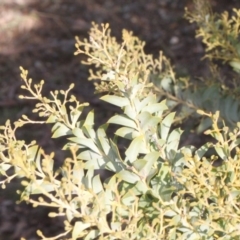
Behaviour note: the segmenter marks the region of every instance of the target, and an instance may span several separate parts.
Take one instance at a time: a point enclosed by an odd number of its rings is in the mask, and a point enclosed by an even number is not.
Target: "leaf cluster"
[[[209,1],[205,0],[195,0],[195,11],[192,12],[186,11],[186,18],[191,22],[196,22],[198,26],[197,34],[196,36],[202,38],[202,42],[206,45],[206,57],[212,60],[220,60],[228,63],[236,72],[240,73],[240,45],[239,41],[240,27],[240,9],[233,9],[232,17],[227,11],[221,14],[213,13],[210,6]]]
[[[240,179],[239,150],[240,136],[239,111],[237,98],[227,95],[227,91],[221,91],[219,84],[197,85],[191,83],[186,79],[178,79],[168,59],[161,52],[158,60],[144,53],[144,43],[127,31],[123,31],[123,40],[120,45],[111,35],[108,25],[93,25],[87,40],[76,39],[76,54],[84,54],[89,58],[83,64],[94,65],[94,70],[90,71],[90,80],[97,79],[96,91],[102,94],[101,100],[118,107],[122,110],[110,117],[106,123],[96,128],[94,118],[94,111],[89,111],[86,117],[81,116],[88,103],[80,103],[70,92],[74,85],[70,85],[69,89],[51,92],[49,97],[42,96],[43,81],[33,85],[27,71],[21,68],[23,84],[26,94],[19,97],[38,101],[33,111],[38,114],[42,121],[33,121],[24,115],[12,125],[9,120],[0,129],[0,174],[5,177],[0,183],[3,188],[15,177],[23,178],[24,191],[20,192],[20,200],[30,203],[35,207],[46,206],[57,209],[49,214],[50,217],[65,216],[65,228],[62,234],[52,237],[46,237],[39,229],[37,233],[43,239],[204,239],[238,239],[240,234]],[[63,149],[69,151],[70,155],[59,169],[54,169],[54,153],[48,154],[34,141],[29,144],[15,138],[16,131],[26,124],[52,124],[52,138],[67,137],[67,141]],[[186,120],[190,115],[200,120],[199,129],[216,139],[216,143],[207,142],[199,148],[179,145],[183,131],[174,124]],[[108,126],[115,123],[117,129],[112,139],[108,137]],[[120,139],[126,139],[124,152],[120,151]],[[111,173],[103,179],[96,172],[107,171]],[[205,13],[200,16],[194,20],[201,22]],[[212,149],[216,153],[210,156],[206,153]]]

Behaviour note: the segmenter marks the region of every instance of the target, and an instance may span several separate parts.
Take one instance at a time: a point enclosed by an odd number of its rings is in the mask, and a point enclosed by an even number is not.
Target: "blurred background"
[[[35,103],[30,101],[19,100],[18,95],[22,93],[19,66],[29,70],[29,76],[36,83],[43,79],[45,80],[44,93],[48,94],[49,90],[66,89],[73,82],[75,86],[73,92],[79,101],[86,101],[90,103],[91,107],[96,109],[97,116],[96,120],[100,125],[108,116],[108,105],[102,103],[93,95],[94,89],[92,83],[87,81],[88,75],[88,68],[80,64],[84,56],[74,56],[75,35],[81,38],[87,37],[92,21],[99,23],[109,23],[113,33],[120,42],[122,29],[127,29],[146,42],[145,52],[157,57],[161,49],[171,60],[179,76],[207,76],[209,72],[206,61],[200,61],[204,54],[204,48],[200,40],[195,38],[195,26],[183,18],[184,8],[193,9],[193,0],[187,0],[67,0],[0,0],[0,124],[3,125],[8,118],[13,122],[24,114],[36,119],[31,110]],[[6,239],[13,240],[23,237],[33,240],[39,239],[35,232],[40,228],[49,237],[61,231],[61,220],[47,218],[48,209],[35,209],[23,203],[16,206],[15,202],[18,198],[15,192],[19,184],[16,180],[5,190],[0,190],[0,240]],[[47,152],[56,151],[56,159],[61,161],[63,157],[60,149],[62,145],[61,140],[51,140],[50,126],[39,125],[41,126],[29,126],[18,133],[18,138],[29,141],[35,139]],[[211,0],[213,10],[217,12],[229,11],[233,8],[240,8],[240,0]]]

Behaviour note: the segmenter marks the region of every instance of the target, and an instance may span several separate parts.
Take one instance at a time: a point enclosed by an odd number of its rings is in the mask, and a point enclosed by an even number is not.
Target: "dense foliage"
[[[37,206],[48,206],[57,210],[50,213],[49,217],[65,216],[65,229],[61,235],[47,238],[39,229],[37,234],[43,239],[206,239],[238,239],[240,234],[240,211],[239,206],[240,190],[239,137],[240,133],[238,87],[231,91],[229,86],[212,78],[200,83],[177,77],[168,59],[161,52],[158,60],[144,53],[144,43],[127,31],[123,31],[121,45],[111,36],[108,24],[97,25],[93,24],[89,34],[89,38],[82,41],[76,37],[76,54],[85,54],[88,59],[83,64],[91,65],[90,80],[99,80],[96,84],[96,92],[102,95],[100,99],[121,109],[103,125],[96,127],[94,121],[94,111],[90,111],[85,118],[82,114],[88,103],[80,103],[70,92],[74,85],[70,85],[69,89],[51,92],[49,97],[42,96],[43,81],[33,85],[27,71],[21,68],[23,84],[22,88],[28,93],[20,98],[39,101],[33,110],[44,120],[37,122],[24,116],[13,124],[7,121],[5,125],[0,127],[0,173],[6,178],[0,182],[3,188],[15,177],[23,178],[24,192],[19,192],[22,200]],[[240,53],[238,40],[239,36],[240,12],[234,9],[235,15],[229,18],[227,12],[220,16],[213,14],[205,1],[205,8],[195,8],[202,10],[186,14],[190,20],[197,22],[199,27],[198,34],[207,46],[207,56],[210,60],[221,59],[239,72]],[[54,153],[48,155],[34,141],[29,144],[15,138],[16,130],[26,124],[52,124],[52,138],[67,137],[66,145],[62,148],[70,153],[59,170],[54,168]],[[193,146],[178,146],[184,131],[177,126],[190,118],[194,118],[198,126],[195,130],[212,136],[216,141],[204,143],[199,149]],[[108,136],[108,127],[111,123],[118,126],[113,139]],[[124,148],[119,145],[120,139],[124,139]],[[213,149],[214,155],[206,154]],[[203,1],[195,1],[196,5]],[[100,179],[99,170],[103,176]]]

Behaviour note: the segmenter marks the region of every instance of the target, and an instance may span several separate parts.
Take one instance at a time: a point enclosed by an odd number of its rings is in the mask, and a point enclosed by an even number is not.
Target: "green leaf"
[[[127,158],[130,162],[134,162],[136,160],[139,153],[146,153],[147,151],[147,150],[144,144],[144,136],[142,135],[137,137],[131,142],[131,143],[129,147],[128,148],[125,153]]]
[[[89,160],[86,162],[85,161],[84,168],[87,169],[92,170],[92,169],[96,170],[100,169],[104,169],[106,165],[106,162],[104,158],[100,156],[97,158],[96,158]]]
[[[161,86],[164,90],[168,92],[172,92],[173,84],[172,86],[173,82],[173,81],[171,77],[164,77],[161,81]]]
[[[132,105],[128,105],[124,108],[124,112],[125,116],[129,118],[130,119],[136,119],[137,114],[135,109],[133,109]],[[136,99],[134,99],[133,102],[136,102]]]
[[[131,128],[125,127],[121,127],[123,128],[119,128],[115,133],[117,135],[124,138],[131,140],[137,137],[137,135],[138,137],[140,133],[137,131]]]
[[[150,104],[156,103],[156,96],[152,94],[150,94],[140,102],[135,102],[135,106],[138,114],[141,111],[149,111],[147,112],[151,111],[149,110],[146,110],[149,108],[150,109],[150,107],[147,105],[152,105]],[[145,106],[147,108],[147,109],[146,108],[145,110]]]
[[[86,150],[87,151],[82,151],[77,157],[77,159],[85,160],[87,161],[94,160],[99,158],[99,154],[92,151]]]
[[[1,174],[5,175],[6,171],[12,167],[12,165],[11,164],[1,163],[0,166],[0,174]]]
[[[167,110],[168,108],[166,104],[166,100],[163,101],[159,103],[156,103],[150,104],[145,107],[140,111],[143,111],[141,112],[146,111],[152,114],[155,113],[159,113],[156,115],[161,116],[162,116],[163,111]]]
[[[115,172],[118,172],[123,169],[123,161],[119,152],[117,145],[110,139],[111,152],[110,153],[112,157],[111,156],[112,161],[111,163],[114,167],[114,168],[112,167],[108,169]]]
[[[126,194],[123,195],[121,199],[122,203],[126,206],[131,206],[134,202],[136,198],[132,191],[132,187],[131,189],[130,187],[131,191],[127,191]],[[122,211],[120,212],[121,216],[126,216],[128,215],[128,211]],[[129,185],[128,188],[129,190]]]
[[[148,123],[150,120],[152,116],[150,113],[146,112],[141,112],[138,116],[139,121],[140,123],[141,129],[145,130],[143,129],[147,127],[148,127]]]
[[[63,136],[65,136],[71,134],[71,130],[65,125],[62,123],[58,122],[52,127],[52,131],[53,133],[52,138],[57,138]]]
[[[182,239],[194,240],[199,239],[199,233],[196,233],[189,229],[189,232],[185,232],[182,236]]]
[[[104,101],[108,102],[119,107],[123,107],[128,105],[130,104],[128,99],[127,98],[111,95],[106,95],[100,98],[100,99]]]
[[[71,122],[73,126],[75,126],[80,116],[81,116],[83,107],[79,107],[78,109],[73,109],[70,113]]]
[[[231,121],[232,115],[236,114],[236,112],[232,113],[231,110],[231,108],[234,103],[233,97],[232,99],[231,96],[228,96],[224,98],[224,101],[220,101],[223,103],[220,105],[220,109],[219,109],[222,116],[224,116],[225,119],[232,124],[232,119]]]
[[[140,92],[144,87],[144,85],[139,83],[137,84],[132,84],[130,94],[129,94],[131,99],[133,99],[137,98],[137,97]]]
[[[135,169],[139,172],[142,170],[140,169],[143,169],[147,162],[145,159],[138,159],[132,163]]]
[[[115,71],[111,70],[105,74],[103,74],[101,80],[104,81],[108,81],[115,80],[116,76],[114,75],[116,74]]]
[[[221,159],[226,160],[227,160],[228,157],[223,148],[223,147],[217,145],[214,147],[217,153]]]
[[[135,122],[131,119],[123,115],[116,115],[112,117],[108,120],[108,123],[116,124],[118,125],[122,125],[128,127],[133,128],[137,130],[137,126]]]
[[[107,138],[106,132],[108,127],[108,124],[104,124],[100,126],[97,131],[97,136],[106,137]]]
[[[240,194],[240,190],[234,190],[230,192],[229,197],[230,201],[232,201],[237,198]]]
[[[66,215],[68,222],[71,222],[74,217],[74,215],[73,211],[72,211],[69,209],[66,210]]]
[[[125,170],[122,170],[116,174],[116,178],[117,177],[124,181],[129,183],[134,184],[138,181],[140,180],[139,176],[138,176],[135,174],[129,171]]]
[[[145,155],[144,159],[146,160],[146,163],[142,169],[141,167],[140,174],[140,175],[144,177],[145,178],[147,178],[149,175],[150,171],[151,171],[154,164],[155,163],[156,163],[160,155],[159,152],[155,151],[156,152],[151,152],[146,155]]]
[[[162,121],[160,125],[161,126],[160,131],[160,135],[162,139],[166,140],[168,137],[168,133],[169,135],[170,128],[173,122],[174,116],[175,118],[175,113],[173,112],[169,114],[162,120]]]
[[[42,170],[41,155],[39,149],[40,151],[40,147],[38,145],[35,145],[31,146],[28,150],[28,157],[30,162],[35,162],[37,168],[39,172],[43,174],[44,175],[43,171]]]
[[[99,236],[99,230],[92,230],[94,229],[90,230],[89,229],[88,233],[84,238],[84,240],[90,240],[98,238],[96,237]]]
[[[98,136],[98,140],[104,153],[107,155],[109,154],[110,150],[110,144],[107,138],[105,137]]]
[[[94,169],[92,168],[93,169],[88,169],[87,172],[82,180],[82,182],[84,185],[84,187],[88,189],[92,189],[92,181],[94,174]]]
[[[72,131],[72,132],[76,137],[80,138],[84,138],[85,137],[83,133],[82,129],[78,128],[74,128]]]
[[[110,225],[111,225],[111,229],[116,232],[119,232],[122,228],[122,223],[120,222],[111,222]]]
[[[179,144],[181,135],[182,134],[182,130],[179,128],[175,129],[170,133],[170,134],[167,140],[167,142],[166,147],[168,153],[170,150],[174,150],[176,152],[178,149]]]
[[[101,176],[98,175],[94,176],[94,177],[92,181],[92,185],[94,193],[98,194],[99,192],[103,191],[103,187],[101,182],[100,177]]]
[[[195,158],[196,156],[198,160],[202,160],[201,159],[205,154],[208,150],[209,149],[208,144],[204,144],[204,145],[200,147],[200,148],[196,150],[195,154]]]
[[[182,217],[179,215],[175,216],[174,216],[171,221],[171,224],[172,222],[174,226],[179,226],[180,221],[181,223]]]
[[[75,178],[76,179],[79,181],[83,181],[82,180],[84,176],[84,170],[83,163],[81,161],[77,161],[79,162],[73,166],[72,174],[73,178],[73,182]]]
[[[99,144],[103,144],[104,146],[105,152],[99,151],[99,153],[93,152],[89,150],[82,151],[77,157],[77,159],[87,160],[88,162],[85,163],[85,168],[90,169],[106,169],[115,172],[121,171],[124,167],[124,165],[117,147],[113,141],[111,140],[104,143],[104,142],[103,138],[99,138],[102,140],[102,143],[99,142]]]
[[[149,185],[154,176],[156,176],[156,175],[158,171],[158,169],[156,168],[152,169],[151,169],[146,179],[146,183]]]
[[[177,214],[175,211],[171,210],[167,210],[164,214],[164,216],[171,217],[178,215]]]
[[[166,163],[163,163],[161,166],[160,170],[158,173],[151,181],[152,188],[153,192],[155,192],[156,195],[160,195],[163,200],[166,201],[170,201],[171,197],[173,192],[176,191],[176,187],[173,184],[172,178],[171,175],[171,166]]]
[[[81,147],[85,147],[90,149],[99,154],[100,154],[99,150],[96,145],[92,139],[84,138],[72,137],[67,139],[69,140],[80,145]]]
[[[141,195],[145,194],[148,190],[150,188],[146,185],[145,181],[141,181],[143,180],[139,181],[135,184],[135,185],[132,190],[134,191],[132,191],[137,197],[137,195]]]
[[[232,142],[229,147],[229,151],[232,151],[235,147],[240,145],[240,138],[238,138]]]
[[[153,128],[155,128],[160,121],[161,120],[160,117],[156,117],[151,115],[150,113],[146,112],[141,112],[143,113],[139,114],[138,118],[140,122],[141,129],[145,132],[147,130]]]
[[[178,229],[174,228],[171,228],[168,234],[169,240],[176,240],[177,239],[176,236],[176,230]]]
[[[55,191],[56,187],[57,189],[59,185],[60,185],[58,180],[55,180],[55,183],[51,183],[43,180],[42,179],[40,180],[35,180],[35,182],[31,182],[25,189],[24,191],[25,191],[31,194],[41,194],[43,193],[43,189],[47,192],[51,192]]]
[[[236,61],[230,61],[229,64],[236,72],[240,72],[240,61],[234,60]]]
[[[100,126],[98,130],[97,131],[97,137],[96,141],[99,148],[100,147],[106,156],[107,155],[108,155],[110,151],[110,144],[107,136],[105,130],[106,132],[106,130],[108,126],[109,125],[105,124],[101,126]]]
[[[46,121],[46,123],[56,123],[58,118],[53,114],[51,114]]]
[[[77,221],[74,226],[72,233],[72,239],[75,240],[79,238],[80,237],[82,237],[86,234],[83,234],[83,231],[91,226],[91,223],[85,223],[78,221]]]
[[[89,112],[87,116],[83,125],[83,126],[87,126],[85,125],[89,126],[93,126],[94,124],[94,110],[93,110]]]
[[[90,138],[91,139],[95,139],[96,138],[96,134],[92,126],[90,125],[84,125],[82,128],[82,130],[86,137]]]

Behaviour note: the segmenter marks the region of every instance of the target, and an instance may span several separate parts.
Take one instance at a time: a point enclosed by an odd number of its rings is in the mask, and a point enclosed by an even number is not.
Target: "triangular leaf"
[[[137,129],[137,126],[135,122],[131,119],[123,115],[116,115],[112,117],[108,120],[108,123],[114,123],[112,124],[122,125],[127,127],[131,127],[132,128]]]
[[[131,143],[129,147],[128,148],[125,153],[127,158],[130,162],[134,162],[136,160],[139,153],[146,153],[147,150],[145,149],[144,142],[144,138],[141,134],[141,136],[136,137]]]
[[[100,99],[110,103],[119,107],[123,107],[130,104],[128,99],[127,98],[111,95],[106,95],[100,98]]]
[[[161,124],[160,133],[162,139],[167,139],[170,129],[171,126],[173,122],[174,116],[175,118],[175,113],[173,112],[169,114],[162,120]]]

